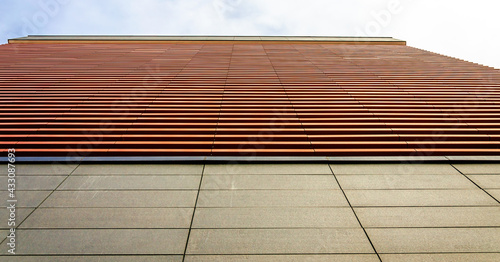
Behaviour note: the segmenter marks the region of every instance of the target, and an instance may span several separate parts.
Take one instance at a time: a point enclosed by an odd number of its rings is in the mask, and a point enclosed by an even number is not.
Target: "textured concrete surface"
[[[201,175],[203,165],[164,165],[158,164],[154,165],[146,164],[125,164],[127,165],[119,164],[87,164],[85,165],[81,165],[74,171],[73,175],[117,175],[121,176],[126,175],[142,175],[140,176],[149,175]]]
[[[67,261],[76,262],[139,262],[179,262],[183,261],[183,256],[178,255],[178,256],[149,255],[116,255],[112,256],[104,255],[97,255],[75,256],[39,256],[33,255],[31,256],[12,256],[8,257],[9,261],[16,262],[69,262]]]
[[[200,176],[194,176],[128,176],[76,176],[74,177],[70,177],[58,188],[61,190],[154,190],[177,189],[197,190],[200,182]]]
[[[430,262],[441,262],[445,261],[456,262],[469,262],[473,261],[490,262],[497,262],[499,258],[500,253],[469,253],[461,254],[450,254],[381,254],[382,260],[388,262],[398,262],[402,261],[413,262],[419,262],[423,261]]]
[[[440,227],[500,227],[500,206],[490,206],[488,207],[397,207],[355,208],[356,214],[365,228],[374,227]]]
[[[485,189],[500,189],[500,175],[468,175],[468,179],[469,178],[475,183],[479,186]]]
[[[21,191],[42,190],[54,190],[67,176],[18,176],[16,180],[16,189]],[[0,188],[4,190],[7,189],[7,179],[2,179],[0,182]]]
[[[331,171],[327,165],[323,164],[310,164],[306,165],[300,164],[229,164],[225,165],[221,164],[222,165],[207,165],[205,168],[204,175],[241,175],[245,174],[254,175],[264,175],[268,174],[273,175],[281,175],[279,174],[288,175],[331,175]]]
[[[78,228],[82,229],[89,228],[189,228],[193,212],[193,208],[39,208],[36,213],[33,213],[19,228],[38,229],[51,229]]]
[[[244,189],[312,189],[340,189],[333,176],[319,175],[297,175],[293,176],[281,175],[234,175],[232,176],[225,175],[221,176],[205,176],[202,186],[202,189],[225,189],[229,190]]]
[[[399,175],[440,175],[459,174],[451,165],[445,164],[330,164],[331,167],[335,175],[353,175],[357,174],[362,175],[392,175],[390,174]]]
[[[367,232],[375,247],[380,253],[424,253],[467,252],[500,252],[500,228],[395,228],[373,229],[367,228]]]
[[[21,230],[18,230],[18,238],[22,240],[22,244],[20,243],[17,251],[19,254],[36,255],[49,254],[53,255],[58,254],[161,254],[165,253],[178,254],[183,252],[188,233],[188,229],[157,229],[153,230],[149,229],[75,229],[53,230]],[[1,253],[7,253],[5,249]]]
[[[480,189],[460,190],[449,189],[451,190],[344,190],[347,196],[353,206],[417,206],[421,207],[428,206],[487,206],[499,204]]]
[[[193,229],[191,233],[187,254],[262,254],[289,253],[293,254],[308,253],[314,254],[323,253],[369,253],[373,251],[361,228],[355,229],[350,228],[328,229],[311,229],[306,229]]]
[[[215,261],[220,262],[230,262],[234,261],[255,262],[300,262],[304,261],[311,262],[328,262],[332,261],[341,262],[375,262],[380,261],[375,254],[357,254],[353,255],[349,254],[321,255],[310,255],[298,254],[296,255],[187,255],[185,261],[190,262]]]
[[[470,182],[467,178],[461,175],[380,175],[376,176],[362,175],[336,175],[344,190],[345,189],[474,189],[477,187]]]
[[[0,261],[288,261],[500,261],[500,190],[499,186],[500,166],[495,164],[482,165],[414,164],[296,164],[292,165],[274,164],[215,165],[125,164],[75,164],[27,165],[19,164],[17,200],[17,256],[9,256],[6,252],[8,209],[0,209],[0,214],[5,220],[0,229],[2,239]],[[1,181],[0,197],[5,208],[8,195],[6,182]]]
[[[319,207],[326,206],[336,207],[349,206],[341,190],[237,190],[222,190],[218,191],[212,190],[201,190],[198,198],[197,207],[281,207],[285,206],[290,207],[306,207],[315,206]]]
[[[455,167],[461,172],[466,175],[489,174],[495,174],[499,175],[500,173],[500,164],[454,164],[453,166]]]
[[[312,208],[282,207],[280,208],[198,208],[196,216],[192,226],[195,228],[277,228],[281,227],[288,228],[319,228],[342,227],[360,227],[351,209],[349,208]]]

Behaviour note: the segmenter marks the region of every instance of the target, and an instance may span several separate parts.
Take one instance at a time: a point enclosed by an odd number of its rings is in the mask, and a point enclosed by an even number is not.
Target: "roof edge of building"
[[[290,42],[293,43],[308,43],[310,42],[320,43],[359,44],[379,44],[402,45],[406,45],[406,41],[401,40],[390,37],[363,37],[307,36],[171,36],[125,35],[29,35],[27,36],[8,40],[9,43],[190,43],[194,42],[215,43],[255,42],[276,43]]]

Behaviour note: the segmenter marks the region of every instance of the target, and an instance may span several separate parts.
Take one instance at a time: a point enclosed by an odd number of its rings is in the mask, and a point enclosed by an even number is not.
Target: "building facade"
[[[15,146],[20,154],[27,156],[220,156],[411,156],[498,155],[500,142],[500,74],[498,70],[406,46],[404,41],[388,38],[282,37],[177,37],[32,36],[13,40],[0,48],[2,107],[3,115],[0,136],[6,148]]]
[[[4,168],[0,169],[0,261],[176,261],[364,261],[500,261],[500,74],[498,70],[406,46],[404,41],[388,38],[306,37],[199,37],[71,36],[31,36],[10,40],[10,44],[0,46],[0,139]]]

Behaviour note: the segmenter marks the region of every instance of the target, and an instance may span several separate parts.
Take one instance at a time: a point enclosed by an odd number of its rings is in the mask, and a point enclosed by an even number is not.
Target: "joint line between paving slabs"
[[[187,250],[189,242],[190,235],[192,228],[196,210],[196,208],[200,192],[203,179],[204,172],[205,168],[206,165],[203,165],[203,168],[201,174],[199,186],[195,202],[193,209],[193,212],[191,221],[186,241],[185,249],[183,254],[183,258],[182,261],[184,262],[185,260]]]
[[[65,181],[77,170],[80,165],[80,163],[78,163],[78,164],[53,190],[29,213],[16,227],[16,230],[20,228],[20,227],[36,210],[40,208],[40,207]],[[5,240],[8,238],[4,238],[0,243],[0,245],[3,245]]]
[[[374,245],[371,240],[369,236],[358,217],[346,194],[345,193],[333,170],[329,164],[328,165],[329,169],[330,167],[331,172],[344,196],[350,207],[357,221],[362,229],[370,244],[375,253],[380,261],[382,262],[382,260]]]
[[[452,164],[450,164],[451,166],[461,174],[472,183],[478,188],[482,190],[485,193],[492,198],[498,203],[500,204],[500,201],[497,199],[492,195],[476,183],[466,175],[463,173],[457,168]]]
[[[54,189],[40,202],[40,204],[35,207],[33,211],[28,214],[24,220],[20,223],[19,222],[18,228],[33,214],[36,210],[40,208],[43,204],[61,185],[77,170],[81,163],[78,163],[77,165]]]

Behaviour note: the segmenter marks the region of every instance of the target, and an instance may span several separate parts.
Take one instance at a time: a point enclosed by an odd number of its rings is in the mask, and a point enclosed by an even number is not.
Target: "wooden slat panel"
[[[0,142],[4,148],[16,147],[20,156],[296,156],[493,155],[500,155],[500,71],[491,68],[401,45],[358,45],[321,42],[300,43],[292,42],[204,42],[126,43],[117,44],[110,42],[66,43],[11,44],[0,46]]]

